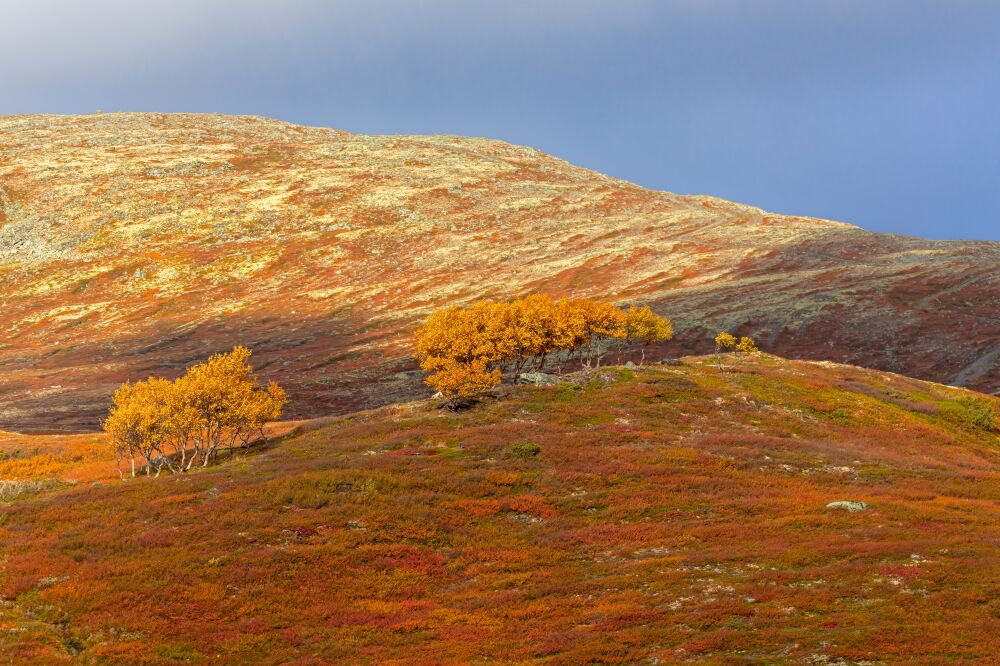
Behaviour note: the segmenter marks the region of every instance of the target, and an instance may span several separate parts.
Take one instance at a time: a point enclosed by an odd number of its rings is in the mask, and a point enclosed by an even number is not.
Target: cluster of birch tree
[[[273,382],[264,388],[258,383],[248,362],[252,352],[238,345],[231,352],[213,355],[206,362],[190,367],[183,376],[173,381],[156,377],[133,383],[126,382],[115,392],[110,413],[102,424],[114,449],[119,473],[124,479],[127,467],[134,478],[138,471],[157,475],[164,470],[175,472],[187,471],[196,465],[207,466],[220,449],[246,446],[255,439],[264,437],[263,425],[280,417],[287,398],[283,389]]]
[[[599,365],[603,356],[613,349],[637,344],[641,350],[641,363],[648,345],[671,339],[672,327],[669,319],[655,314],[649,307],[621,309],[611,304],[588,299],[564,299],[556,301],[545,295],[534,295],[509,302],[480,301],[467,307],[448,307],[435,311],[417,331],[415,338],[416,351],[422,369],[430,373],[425,382],[448,398],[464,398],[500,384],[507,378],[514,380],[525,370],[542,371],[551,364],[561,372],[563,367],[578,361],[583,366]]]

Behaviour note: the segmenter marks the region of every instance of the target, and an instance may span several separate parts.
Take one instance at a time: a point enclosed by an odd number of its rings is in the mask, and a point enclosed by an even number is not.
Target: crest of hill
[[[541,292],[650,304],[674,320],[677,344],[663,352],[706,351],[710,336],[722,329],[755,336],[768,349],[788,355],[853,362],[994,392],[1000,384],[1000,243],[933,242],[872,233],[844,223],[780,215],[710,197],[656,192],[563,162],[534,149],[491,140],[444,136],[366,136],[255,117],[177,114],[99,114],[90,116],[0,116],[0,324],[6,332],[0,351],[0,425],[16,430],[93,428],[116,384],[152,373],[174,376],[193,361],[241,342],[252,348],[264,375],[289,387],[296,416],[305,417],[413,398],[423,391],[410,359],[408,338],[416,323],[439,305]]]
[[[455,414],[426,401],[385,407],[309,425],[270,446],[194,473],[118,483],[109,449],[104,448],[102,484],[93,481],[100,436],[78,436],[75,458],[67,437],[0,438],[0,477],[22,470],[21,494],[0,504],[0,653],[19,663],[167,663],[216,659],[228,663],[469,663],[487,658],[500,663],[717,663],[745,659],[823,663],[893,661],[904,663],[988,662],[997,626],[996,526],[1000,520],[997,433],[981,416],[1000,401],[960,389],[848,366],[759,356],[728,360],[725,372],[710,358],[687,358],[679,365],[580,373],[550,388],[521,387]]]

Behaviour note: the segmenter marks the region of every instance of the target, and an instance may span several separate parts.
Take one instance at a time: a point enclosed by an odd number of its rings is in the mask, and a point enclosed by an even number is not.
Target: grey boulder
[[[518,378],[518,383],[537,386],[544,386],[557,384],[561,381],[558,376],[540,372],[530,372],[526,373],[521,373]]]
[[[826,505],[826,508],[831,509],[843,509],[853,513],[854,512],[859,512],[868,509],[868,505],[864,501],[841,500],[831,502]]]

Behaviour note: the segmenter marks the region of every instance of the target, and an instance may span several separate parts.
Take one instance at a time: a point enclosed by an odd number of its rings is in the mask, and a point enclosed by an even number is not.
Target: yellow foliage
[[[263,425],[280,417],[288,396],[273,381],[265,388],[258,383],[248,362],[251,352],[239,345],[232,352],[213,355],[204,363],[192,366],[185,375],[174,381],[153,377],[133,384],[126,382],[114,393],[112,409],[102,424],[115,450],[118,463],[128,459],[134,477],[137,456],[145,460],[146,474],[155,469],[187,470],[197,462],[206,466],[221,446],[247,445],[256,433],[263,437]]]
[[[727,332],[720,332],[715,339],[716,351],[722,351],[731,350],[735,348],[737,344],[737,341],[735,337]]]
[[[515,378],[529,365],[540,371],[550,355],[561,355],[566,361],[577,351],[589,364],[592,359],[599,361],[613,343],[641,343],[644,358],[645,346],[670,339],[672,332],[670,320],[656,315],[647,307],[626,312],[610,304],[587,299],[565,299],[555,302],[547,295],[532,295],[512,302],[477,302],[466,308],[449,307],[435,311],[417,331],[415,338],[416,353],[422,369],[430,374],[424,381],[450,399],[465,398],[500,384],[506,372]]]
[[[65,463],[50,455],[40,455],[25,459],[0,460],[0,479],[11,480],[22,480],[35,479],[45,476],[50,476],[64,467]]]
[[[632,306],[625,315],[625,326],[627,341],[641,343],[641,359],[640,363],[644,362],[645,352],[646,347],[653,343],[669,341],[672,337],[672,324],[669,319],[657,315],[647,306],[638,309]]]
[[[716,360],[720,369],[723,369],[722,359],[720,352],[734,351],[738,353],[752,353],[758,351],[757,345],[752,338],[744,336],[739,339],[727,332],[723,332],[716,335],[715,342]]]
[[[756,343],[752,338],[744,336],[740,340],[736,346],[736,350],[741,352],[750,353],[758,351]]]
[[[484,359],[475,359],[468,363],[464,363],[451,359],[443,359],[435,358],[432,363],[424,363],[424,369],[436,369],[436,371],[425,380],[428,384],[448,397],[468,398],[480,391],[494,387],[501,383],[501,373],[499,369],[488,370]]]

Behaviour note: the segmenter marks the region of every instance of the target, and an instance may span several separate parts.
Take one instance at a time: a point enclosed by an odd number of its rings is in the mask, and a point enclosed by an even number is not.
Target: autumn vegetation
[[[220,449],[248,445],[254,437],[264,438],[263,425],[278,418],[287,399],[285,392],[273,382],[264,388],[258,383],[248,362],[252,352],[238,345],[230,352],[213,355],[206,362],[192,366],[183,376],[173,381],[156,377],[133,383],[126,382],[113,395],[113,406],[103,424],[114,452],[120,475],[124,478],[123,462],[128,464],[131,476],[137,475],[137,460],[147,475],[167,469],[174,472],[190,470],[195,465],[207,466]]]
[[[473,410],[449,411],[423,400],[352,414],[309,426],[275,446],[156,481],[121,484],[104,454],[105,476],[97,483],[73,470],[71,458],[57,475],[62,480],[0,503],[0,656],[12,664],[416,664],[879,664],[994,664],[1000,593],[995,529],[1000,519],[1000,465],[994,397],[861,368],[732,353],[722,373],[711,357],[684,357],[678,365],[612,366],[568,374],[551,387],[512,387],[500,400],[485,394]],[[47,447],[26,438],[0,439],[0,457],[13,466]],[[869,509],[856,513],[825,508],[833,500],[865,501]]]
[[[507,378],[515,382],[523,371],[541,372],[550,366],[560,371],[576,363],[583,367],[599,367],[603,358],[610,350],[636,345],[640,351],[640,364],[644,361],[647,346],[672,338],[672,327],[669,319],[655,314],[648,306],[623,310],[611,304],[589,299],[564,299],[556,301],[545,295],[532,295],[509,302],[480,301],[467,307],[452,306],[435,311],[417,331],[415,338],[416,351],[422,369],[430,373],[425,382],[449,399],[467,398],[480,391],[497,386]]]
[[[722,354],[731,352],[736,354],[753,353],[759,351],[755,340],[749,337],[745,336],[738,339],[728,332],[721,332],[714,338],[716,364],[721,370],[723,367]]]

